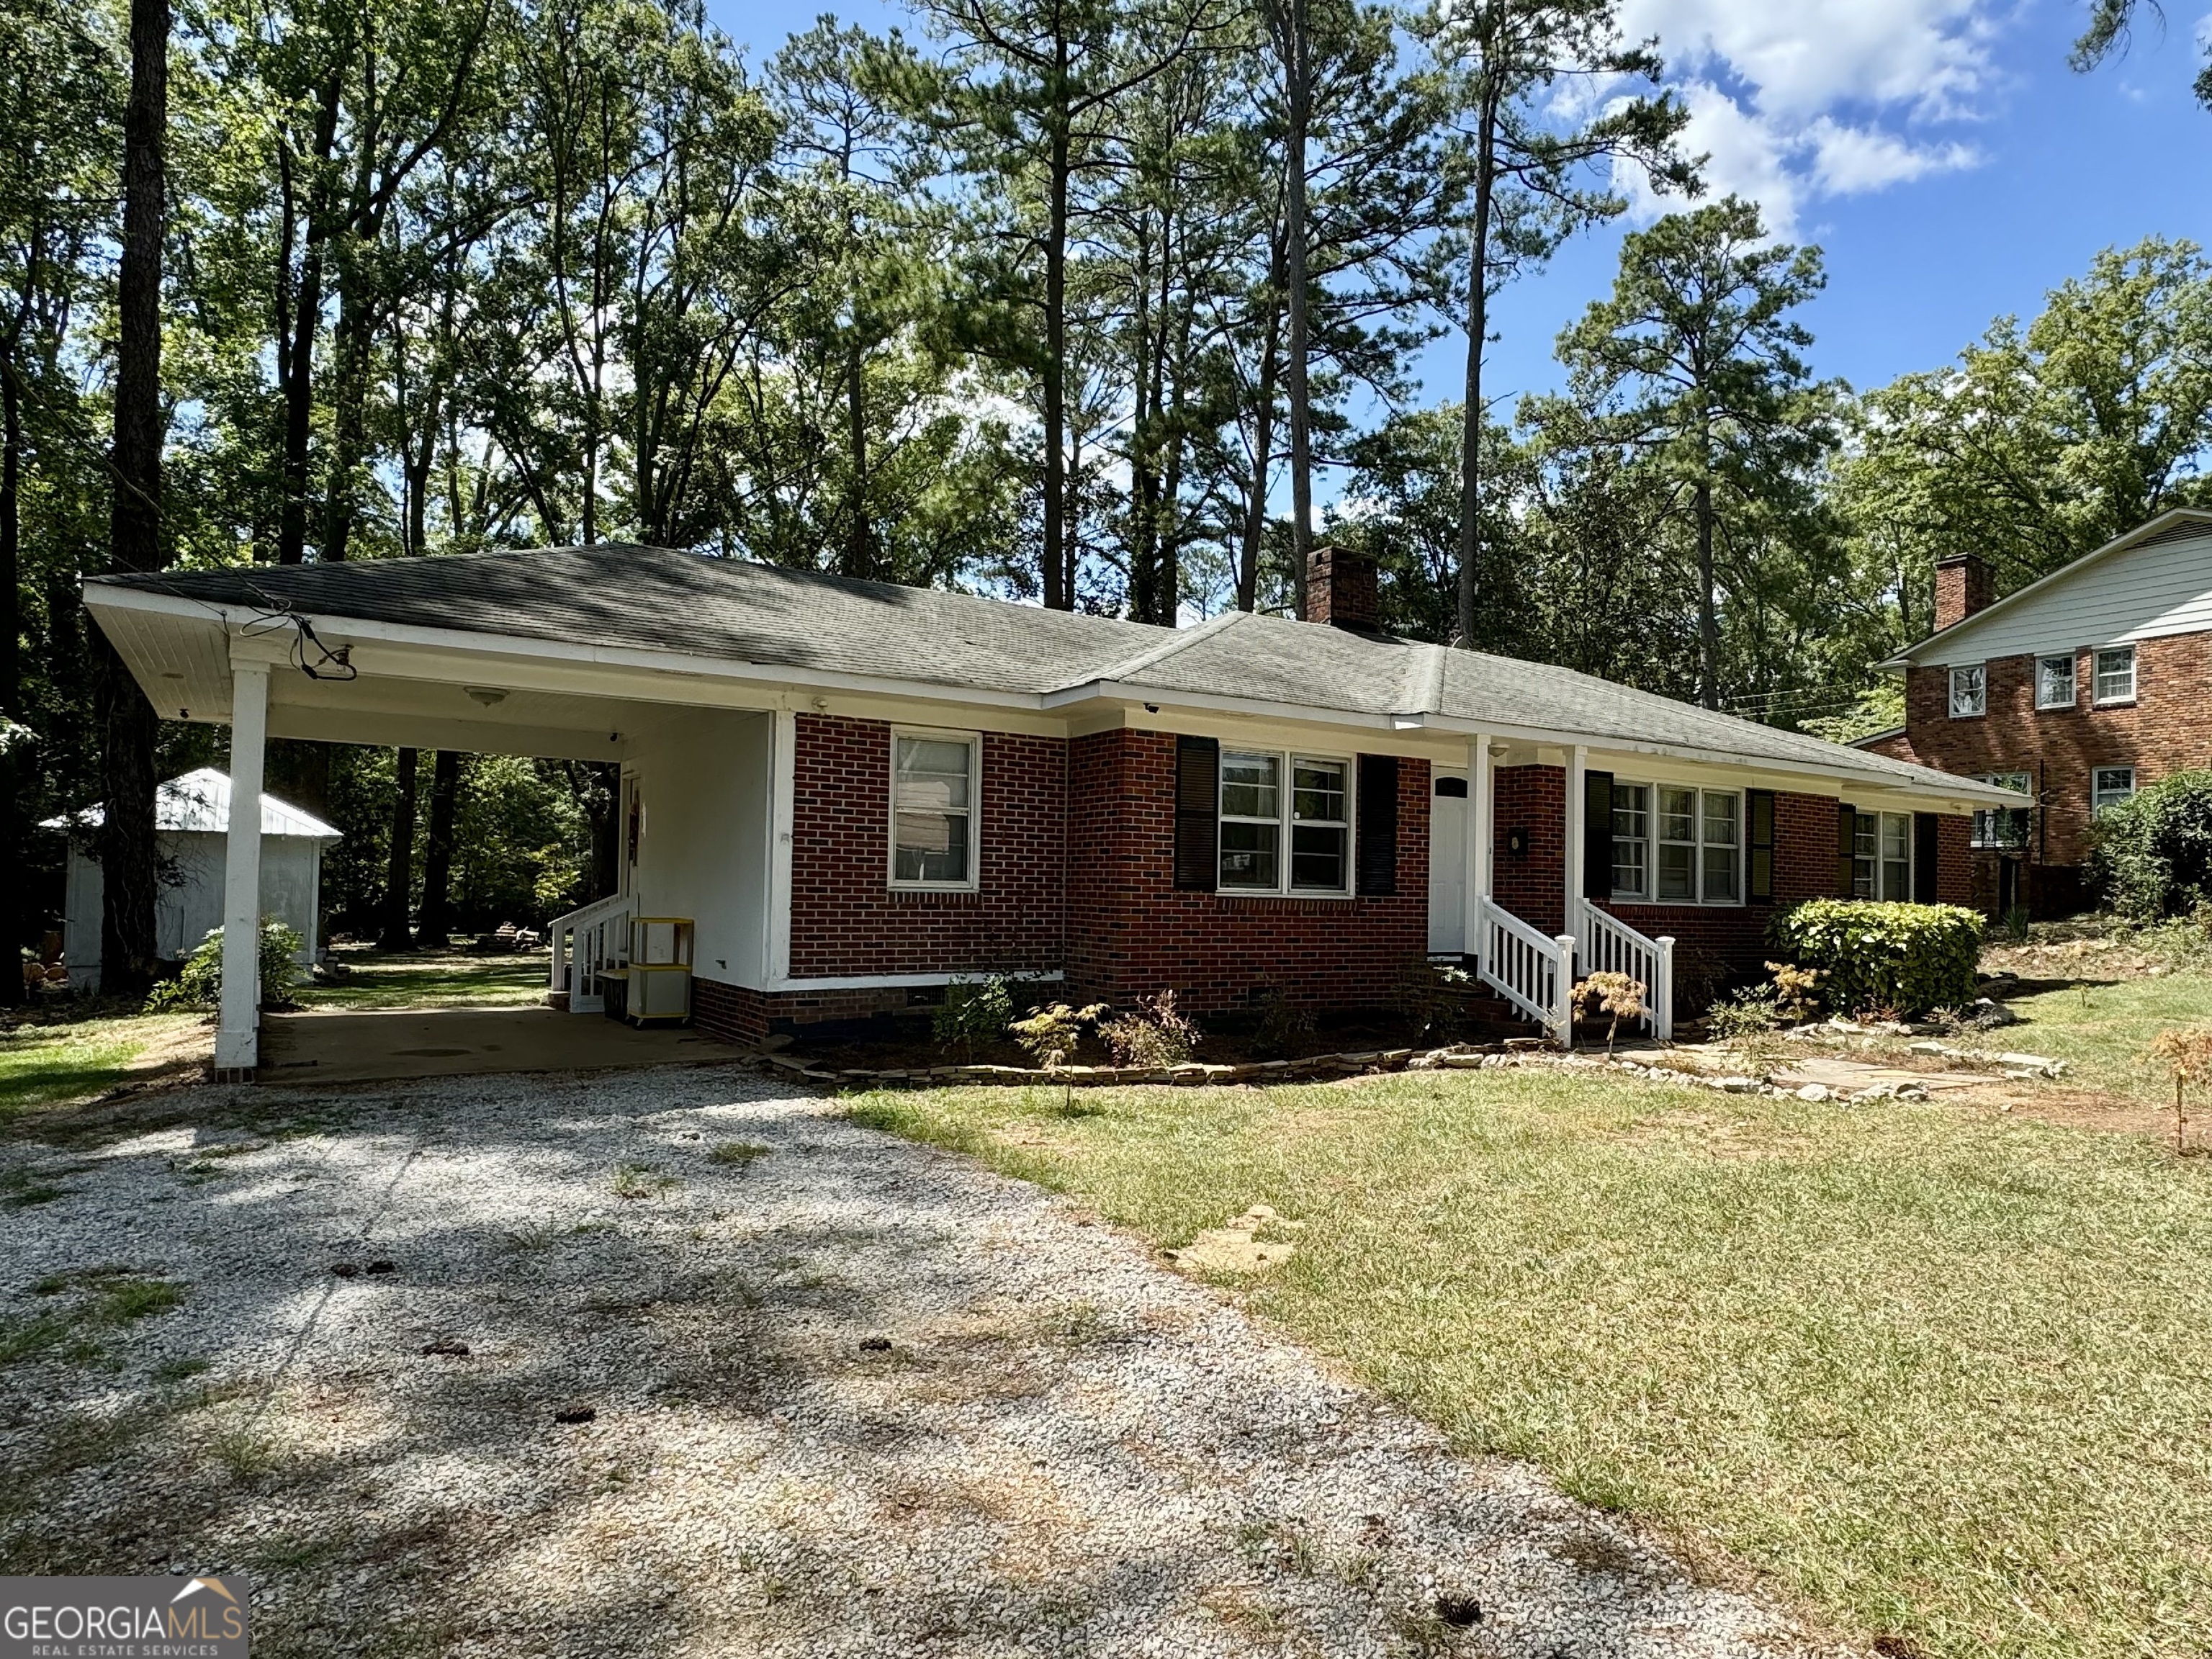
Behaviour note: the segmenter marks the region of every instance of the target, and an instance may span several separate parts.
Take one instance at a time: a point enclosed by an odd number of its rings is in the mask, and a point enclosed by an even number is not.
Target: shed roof
[[[155,828],[160,832],[227,832],[234,790],[228,774],[213,768],[202,768],[160,784],[155,793]],[[343,838],[339,830],[300,809],[265,793],[261,797],[261,833],[265,836],[293,836],[332,842]],[[73,814],[46,821],[45,827],[60,829],[95,827],[104,822],[104,806],[94,805]]]
[[[949,592],[863,580],[663,548],[602,543],[590,547],[495,551],[380,561],[92,577],[87,584],[144,590],[223,606],[587,645],[641,647],[747,664],[873,676],[941,687],[1051,696],[1093,684],[1374,716],[1431,714],[1501,729],[1538,727],[1598,745],[1680,747],[1721,757],[1802,767],[1911,788],[1975,787],[1964,780],[1553,665],[1237,611],[1182,630]]]

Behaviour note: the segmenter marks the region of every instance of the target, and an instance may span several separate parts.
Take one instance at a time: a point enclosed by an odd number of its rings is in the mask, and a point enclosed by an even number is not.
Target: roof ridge
[[[1230,629],[1249,613],[1232,608],[1188,629],[1170,629],[1166,638],[1134,654],[1054,689],[1066,690],[1069,686],[1099,681],[1120,681],[1154,666],[1203,640]]]

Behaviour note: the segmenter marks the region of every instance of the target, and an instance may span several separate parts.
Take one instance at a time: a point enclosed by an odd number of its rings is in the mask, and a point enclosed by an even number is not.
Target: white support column
[[[1583,924],[1581,907],[1583,889],[1586,838],[1586,783],[1588,749],[1579,744],[1572,748],[1566,784],[1565,821],[1565,859],[1563,933],[1580,939],[1586,931]]]
[[[1471,738],[1468,752],[1469,801],[1466,818],[1465,859],[1463,891],[1463,951],[1480,963],[1483,946],[1481,934],[1481,902],[1490,893],[1489,866],[1492,787],[1488,734],[1478,732]]]
[[[257,1066],[259,990],[258,955],[260,920],[261,813],[270,669],[266,663],[234,663],[230,752],[231,804],[228,827],[221,1002],[214,1059],[217,1077],[241,1079]]]

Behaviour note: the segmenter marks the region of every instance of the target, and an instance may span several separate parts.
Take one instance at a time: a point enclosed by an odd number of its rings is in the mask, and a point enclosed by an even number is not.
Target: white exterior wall
[[[635,769],[644,816],[635,887],[641,915],[691,918],[696,923],[694,976],[755,988],[763,986],[769,816],[771,799],[771,714],[698,711],[641,733],[629,744],[625,764]]]
[[[2057,579],[1979,623],[1970,619],[1914,659],[1935,665],[1966,665],[2023,654],[2051,654],[2155,637],[2212,630],[2212,532],[2194,529],[2125,548]]]
[[[155,945],[164,959],[181,959],[222,924],[227,838],[217,832],[160,831],[155,839],[162,878],[157,892]],[[296,959],[305,967],[312,963],[319,941],[320,840],[307,837],[264,836],[259,888],[262,915],[276,917],[302,934],[303,946]],[[72,844],[67,866],[64,946],[73,988],[97,988],[104,882],[100,866],[82,847]]]

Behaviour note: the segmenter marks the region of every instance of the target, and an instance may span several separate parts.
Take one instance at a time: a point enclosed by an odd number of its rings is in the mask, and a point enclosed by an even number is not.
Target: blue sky
[[[1826,251],[1830,286],[1804,318],[1814,334],[1814,368],[1863,387],[1945,362],[2001,313],[2033,313],[2048,288],[2084,269],[2096,250],[2156,233],[2205,240],[2212,224],[2212,117],[2191,102],[2198,20],[2180,7],[2136,39],[2125,61],[2078,76],[2064,62],[2084,8],[2075,0],[1624,0],[1624,14],[1637,33],[1654,33],[1696,116],[1692,144],[1711,154],[1711,187],[1756,197],[1775,226]],[[1610,283],[1620,231],[1589,235],[1502,300],[1490,384],[1507,395],[1556,383],[1550,345],[1559,329]],[[823,8],[789,0],[708,0],[715,21],[762,59]],[[1431,349],[1420,363],[1428,401],[1456,395],[1465,348],[1455,336]],[[915,25],[902,7],[866,0],[835,8],[842,17],[872,28]]]

